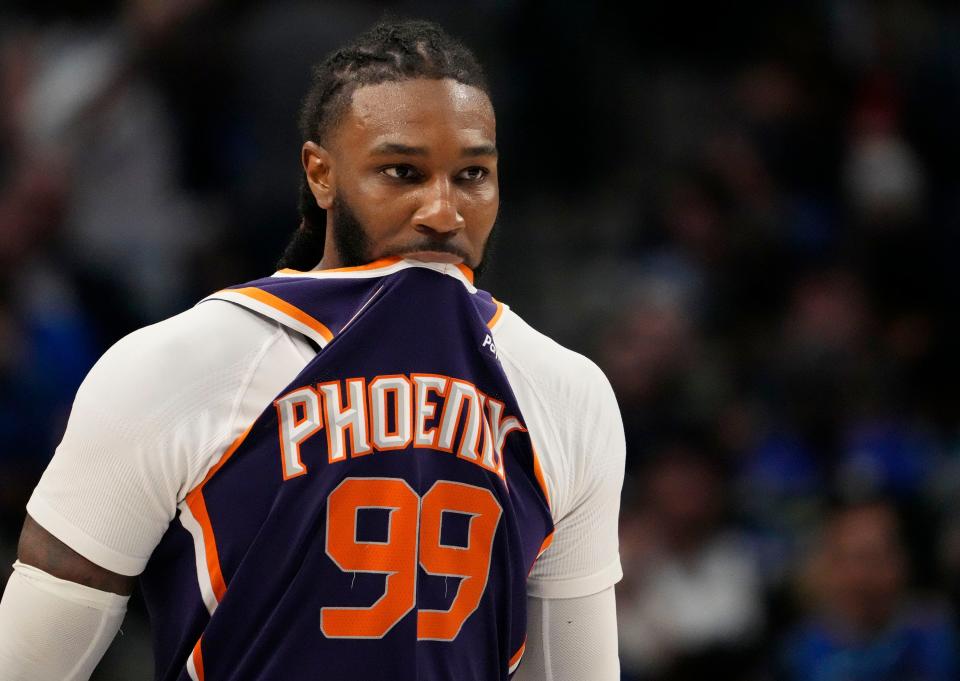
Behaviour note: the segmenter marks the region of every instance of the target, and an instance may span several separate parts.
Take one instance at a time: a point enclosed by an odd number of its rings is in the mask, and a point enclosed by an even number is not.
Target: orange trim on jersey
[[[474,275],[473,270],[466,265],[462,263],[455,265],[460,271],[467,279],[472,285],[474,282]]]
[[[534,473],[537,481],[544,495],[548,507],[552,512],[551,502],[548,490],[538,456],[535,449],[531,441],[531,447]],[[544,539],[533,562],[528,571],[528,576],[531,573],[536,562],[552,543],[555,536],[555,527],[550,532]]]
[[[552,543],[554,539],[555,534],[555,530],[552,530],[548,536],[544,539],[538,552],[538,557],[543,554]]]
[[[523,655],[525,651],[526,637],[517,652],[508,660],[508,669],[512,668],[519,662]]]
[[[252,424],[229,446],[220,459],[208,472],[203,481],[187,494],[186,503],[202,531],[207,569],[214,594],[219,603],[226,593],[226,585],[221,570],[214,532],[202,493],[203,487],[227,461],[239,447],[250,432]]]
[[[329,343],[333,338],[333,334],[325,325],[296,307],[276,296],[255,287],[246,287],[238,289],[226,289],[225,292],[238,293],[252,298],[273,308],[302,323],[318,333]]]
[[[210,469],[201,483],[188,493],[188,497],[192,494],[198,492],[229,459],[239,447],[251,431],[253,423],[239,436],[234,440],[214,466]]]
[[[533,463],[533,468],[536,479],[544,495],[548,507],[552,510],[550,497],[538,456],[531,442],[531,447]]]
[[[195,519],[201,528],[203,537],[206,563],[211,585],[217,602],[221,601],[226,591],[226,586],[221,569],[212,526],[201,490],[197,491],[188,495],[186,501],[189,508]]]
[[[494,325],[498,322],[502,315],[504,310],[504,305],[500,302],[493,298],[493,302],[495,302],[497,307],[495,312],[493,316],[487,323],[488,328],[492,329]]]
[[[398,262],[403,258],[397,256],[391,256],[379,259],[367,264],[359,266],[337,268],[306,271],[296,270],[288,268],[281,269],[279,272],[287,274],[319,274],[341,272],[347,272],[364,271],[376,269],[389,266]]]
[[[403,259],[399,256],[388,256],[364,265],[349,267],[336,268],[325,270],[319,270],[322,272],[343,272],[362,271],[375,269],[388,266],[396,263]]]
[[[199,681],[204,681],[205,675],[204,670],[201,646],[202,637],[197,641],[191,654],[198,680]]]
[[[555,535],[555,527],[544,539],[536,556],[530,566],[527,575],[528,579],[536,563],[542,555],[549,547],[553,542]]]

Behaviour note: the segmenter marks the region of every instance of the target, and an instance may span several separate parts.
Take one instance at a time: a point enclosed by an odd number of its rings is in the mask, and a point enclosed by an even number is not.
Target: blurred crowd
[[[622,409],[629,448],[620,532],[625,577],[618,588],[621,659],[625,681],[722,679],[808,681],[935,681],[960,678],[957,619],[960,605],[960,378],[957,256],[960,238],[960,6],[947,2],[839,0],[810,3],[643,3],[627,18],[611,4],[587,2],[345,3],[185,0],[7,0],[0,8],[0,578],[8,573],[27,497],[60,439],[76,387],[104,349],[131,330],[174,314],[219,287],[268,274],[298,222],[299,139],[294,120],[313,63],[387,11],[437,20],[475,49],[488,70],[497,109],[503,203],[493,261],[482,283],[540,329],[597,361],[611,379]],[[137,604],[97,679],[149,678],[151,667],[144,615]]]

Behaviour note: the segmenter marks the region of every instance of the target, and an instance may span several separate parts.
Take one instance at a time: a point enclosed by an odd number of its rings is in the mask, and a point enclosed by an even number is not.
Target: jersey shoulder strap
[[[412,268],[428,269],[459,279],[471,294],[471,299],[478,315],[492,330],[500,320],[507,306],[487,293],[474,287],[472,272],[466,266],[414,261],[393,257],[378,260],[364,266],[305,272],[287,269],[277,271],[273,275],[223,289],[199,301],[220,300],[230,302],[272,319],[305,336],[322,349],[348,325],[386,289],[392,276]],[[428,308],[429,301],[423,303]]]

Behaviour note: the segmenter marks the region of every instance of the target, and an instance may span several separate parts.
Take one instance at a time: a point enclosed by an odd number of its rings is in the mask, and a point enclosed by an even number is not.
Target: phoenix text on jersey
[[[308,470],[301,457],[301,447],[321,431],[325,431],[327,462],[332,464],[344,461],[353,458],[377,452],[406,449],[410,447],[448,453],[493,472],[505,480],[505,473],[502,452],[507,435],[515,430],[526,431],[517,416],[506,416],[504,403],[484,393],[468,381],[439,374],[379,375],[368,382],[363,378],[352,378],[298,387],[276,399],[282,470],[285,480],[306,474]]]

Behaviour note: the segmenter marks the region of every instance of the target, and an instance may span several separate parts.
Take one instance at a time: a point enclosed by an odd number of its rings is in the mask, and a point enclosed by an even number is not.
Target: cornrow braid
[[[322,145],[349,108],[353,92],[360,86],[418,78],[438,79],[449,78],[477,88],[490,95],[483,70],[473,53],[460,42],[451,37],[438,25],[423,19],[378,23],[360,36],[352,43],[333,52],[314,69],[312,83],[300,111],[299,126],[303,143],[312,140]],[[325,211],[317,205],[306,181],[301,177],[299,204],[302,224],[285,250],[279,265],[296,269],[309,269],[321,259],[326,221]]]

